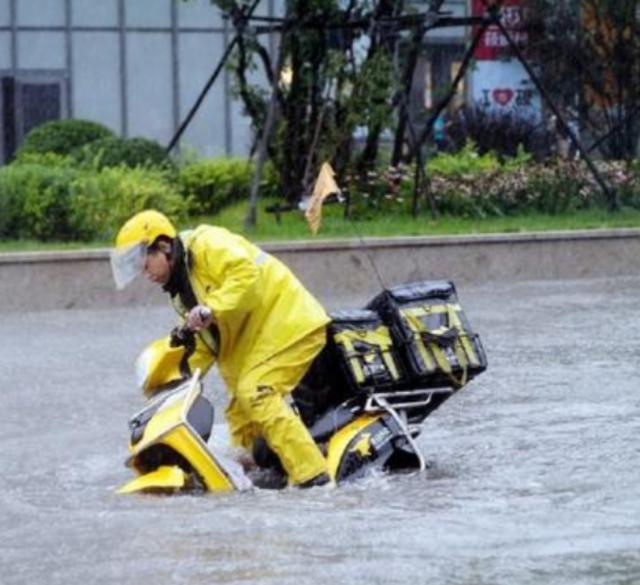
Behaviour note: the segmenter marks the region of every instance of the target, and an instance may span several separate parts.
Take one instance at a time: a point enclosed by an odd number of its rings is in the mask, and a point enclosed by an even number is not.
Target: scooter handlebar
[[[171,333],[171,344],[174,348],[181,345],[187,345],[193,342],[196,330],[192,329],[186,321],[184,324],[173,329]],[[199,315],[202,321],[208,320],[212,315],[212,311],[207,307],[199,307]]]
[[[192,342],[194,338],[194,332],[186,324],[181,326],[176,327],[171,331],[170,338],[170,345],[173,347],[185,346]]]

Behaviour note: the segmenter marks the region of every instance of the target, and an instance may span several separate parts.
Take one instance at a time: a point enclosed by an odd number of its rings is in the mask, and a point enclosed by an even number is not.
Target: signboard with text
[[[528,40],[528,33],[525,28],[525,15],[522,0],[504,0],[501,10],[501,21],[511,37],[519,46],[526,47]],[[496,25],[491,25],[486,29],[473,57],[478,60],[496,60],[510,55],[508,40],[504,36]],[[481,0],[473,0],[472,8],[473,16],[483,16],[486,12],[485,2]]]
[[[508,41],[496,25],[487,28],[474,55],[475,63],[471,75],[472,98],[475,104],[485,109],[512,114],[532,119],[539,119],[541,115],[541,99],[522,64],[511,54]],[[524,27],[525,23],[524,9],[521,0],[505,0],[501,10],[502,22],[512,38],[520,46],[525,48],[528,41],[528,34]],[[483,16],[486,11],[485,3],[481,0],[473,0],[473,16]]]

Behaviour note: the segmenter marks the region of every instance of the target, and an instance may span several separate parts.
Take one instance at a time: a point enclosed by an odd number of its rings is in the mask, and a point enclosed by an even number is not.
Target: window
[[[63,73],[51,72],[19,72],[14,76],[9,73],[5,74],[0,73],[1,90],[0,97],[0,109],[3,129],[0,138],[0,160],[7,163],[12,157],[27,133],[37,126],[49,120],[66,117],[66,80]]]

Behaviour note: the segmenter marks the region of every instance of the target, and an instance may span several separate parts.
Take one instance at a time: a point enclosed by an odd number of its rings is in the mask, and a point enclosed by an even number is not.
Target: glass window
[[[237,101],[232,103],[231,113],[232,125],[232,154],[240,156],[247,156],[254,141],[254,135],[251,126],[249,117],[244,112],[244,107]],[[225,154],[222,152],[212,152],[211,155],[218,154]]]
[[[119,55],[119,37],[117,32],[102,32],[98,33],[76,32],[72,34],[74,48],[72,65],[73,75],[72,98],[74,117],[99,121],[109,127],[117,133],[121,132],[121,109]],[[99,85],[99,91],[95,90]]]
[[[181,120],[187,114],[216,66],[224,49],[222,34],[195,33],[181,36],[179,54],[181,66],[179,88],[180,86]],[[225,154],[225,129],[224,84],[223,75],[220,75],[209,92],[181,141],[182,145],[194,147],[206,155]]]
[[[10,33],[0,32],[0,69],[7,69],[11,68],[11,37]]]
[[[64,102],[65,96],[65,78],[62,73],[53,71],[49,72],[22,71],[16,77],[6,76],[1,79],[0,109],[2,116],[2,128],[0,150],[0,154],[4,160],[9,160],[22,141],[25,135],[34,128],[47,121],[62,118],[65,112]]]
[[[128,61],[127,82],[129,136],[143,136],[157,140],[166,145],[171,137],[173,128],[173,96],[171,38],[169,33],[130,33],[127,38]]]
[[[10,4],[8,0],[0,0],[0,26],[8,26],[11,24],[10,19]]]
[[[126,24],[130,27],[171,27],[171,0],[127,0],[125,4]],[[184,3],[180,0],[180,4]]]
[[[64,26],[65,22],[65,11],[64,0],[17,0],[17,22],[19,26]]]
[[[101,26],[110,27],[117,26],[118,22],[118,9],[117,0],[72,0],[72,24],[76,26]]]
[[[18,32],[17,62],[18,68],[25,69],[66,69],[65,37],[64,33],[48,32]]]
[[[178,22],[180,27],[207,28],[220,28],[223,26],[220,9],[215,6],[208,0],[192,0],[188,2],[179,2],[178,7]]]
[[[20,104],[23,114],[23,131],[24,135],[34,128],[49,120],[60,119],[62,111],[62,92],[61,84],[57,82],[32,83],[26,82],[21,84],[20,100]]]

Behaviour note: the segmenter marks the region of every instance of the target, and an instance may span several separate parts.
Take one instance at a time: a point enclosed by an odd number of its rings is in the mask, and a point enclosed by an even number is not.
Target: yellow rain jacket
[[[214,348],[209,332],[202,333],[202,339],[217,355],[219,370],[231,397],[226,413],[232,438],[238,444],[249,448],[257,436],[263,436],[279,456],[293,483],[303,482],[326,470],[326,463],[307,430],[282,397],[293,390],[325,343],[325,331],[329,318],[322,307],[285,265],[242,237],[222,228],[204,225],[179,235],[184,246],[189,281],[198,303],[211,308],[219,334],[218,347]]]

